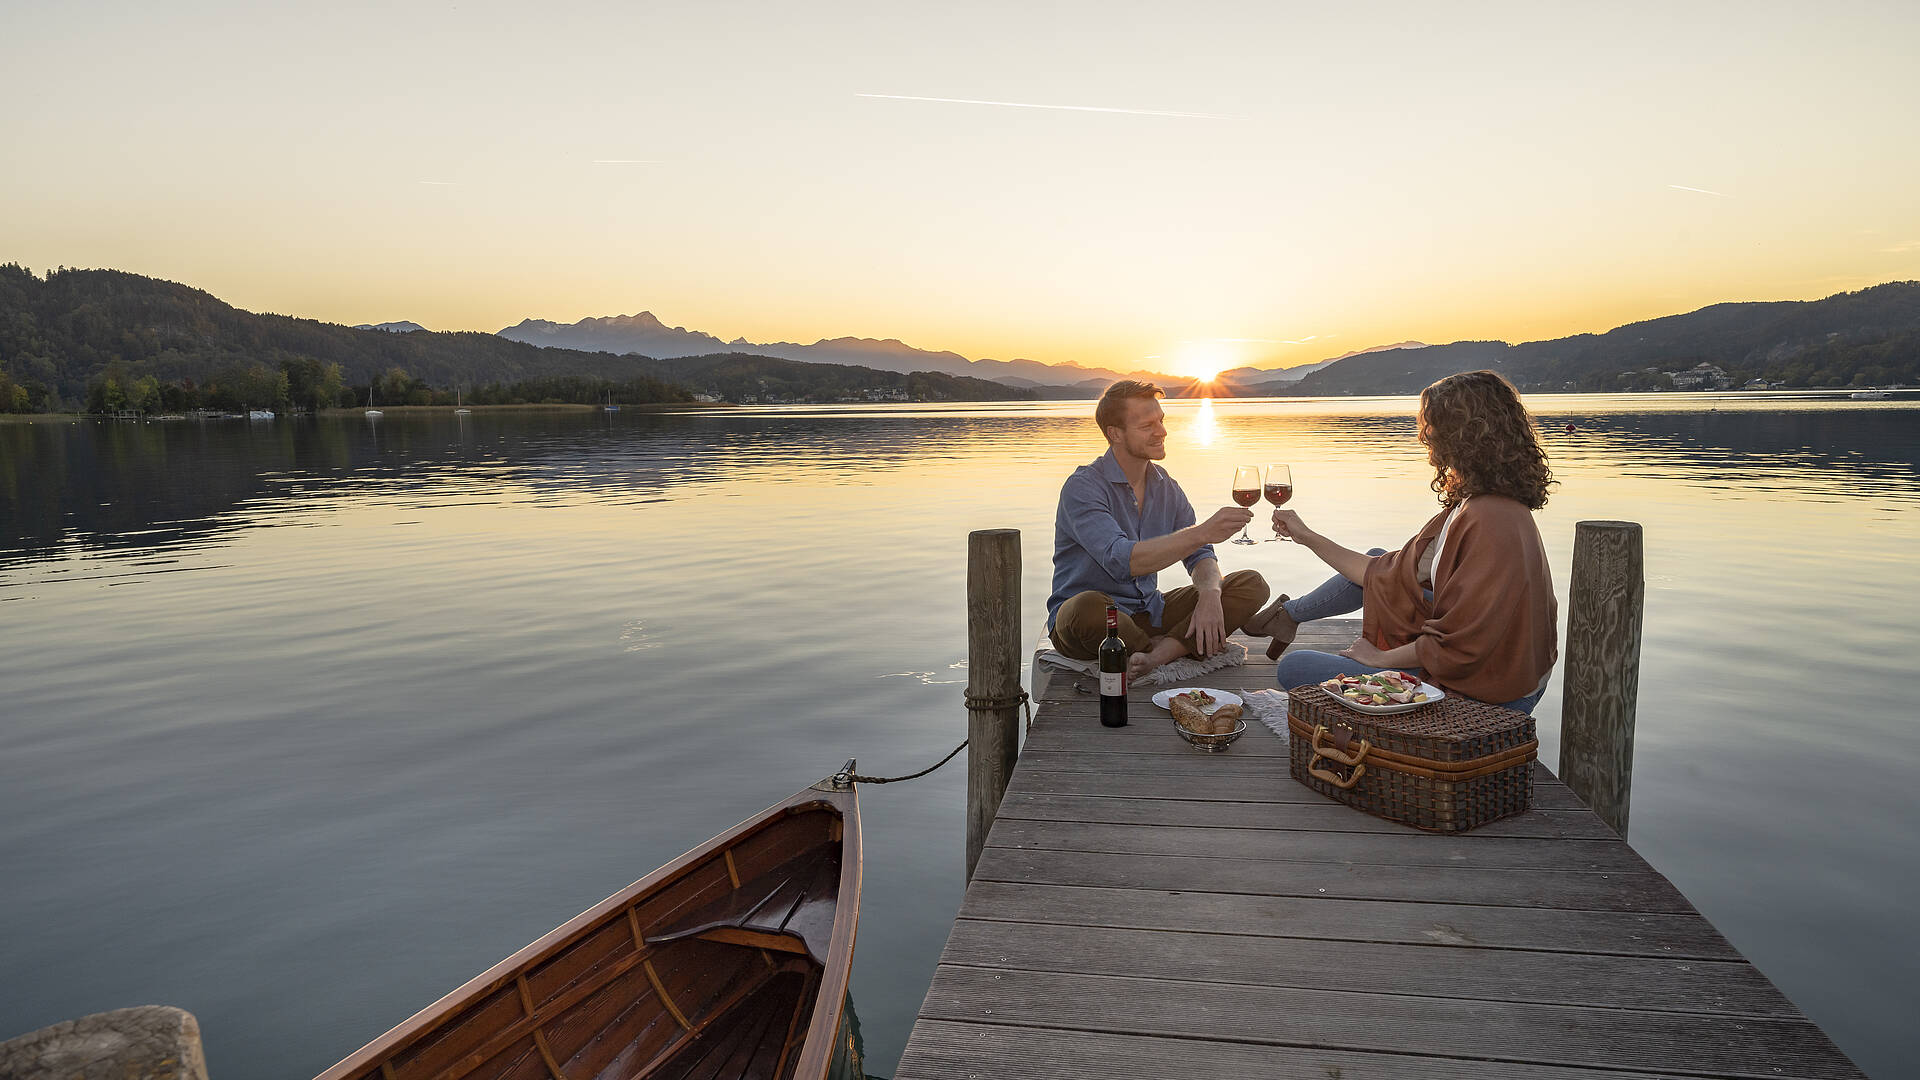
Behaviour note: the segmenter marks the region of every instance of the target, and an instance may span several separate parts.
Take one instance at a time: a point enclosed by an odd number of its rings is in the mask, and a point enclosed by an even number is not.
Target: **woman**
[[[1339,655],[1297,649],[1281,657],[1277,677],[1283,689],[1322,681],[1339,674],[1362,674],[1388,669],[1410,670],[1451,692],[1530,713],[1544,691],[1557,655],[1557,607],[1543,545],[1531,513],[1545,505],[1553,479],[1534,426],[1512,385],[1494,371],[1477,371],[1444,378],[1422,391],[1417,432],[1437,473],[1431,484],[1442,509],[1399,551],[1361,554],[1313,532],[1293,510],[1275,510],[1272,527],[1282,536],[1306,547],[1339,573],[1298,600],[1284,596],[1246,623],[1247,633],[1272,635],[1269,656],[1279,656],[1304,622],[1364,610],[1361,638]]]

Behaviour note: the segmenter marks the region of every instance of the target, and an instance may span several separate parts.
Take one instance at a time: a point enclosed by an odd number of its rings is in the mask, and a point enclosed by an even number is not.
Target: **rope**
[[[1030,697],[1025,690],[1017,690],[1016,694],[1008,697],[977,697],[969,693],[964,695],[966,708],[970,711],[977,710],[994,710],[1012,707],[1016,705],[1021,706],[1025,719],[1025,729],[1030,733],[1031,719]]]
[[[968,746],[970,740],[964,740],[939,762],[917,772],[897,777],[878,777],[844,771],[833,778],[836,785],[864,784],[875,785],[897,783],[922,777],[938,769],[953,759],[960,751]],[[1024,715],[1026,731],[1030,732],[1032,718],[1029,694],[1021,689],[1016,695],[1001,698],[977,697],[969,693],[965,695],[965,704],[969,711],[979,709],[992,710],[1020,706]]]
[[[969,744],[964,739],[952,752],[935,764],[916,773],[895,777],[877,777],[852,773],[842,773],[835,777],[836,784],[844,779],[844,783],[887,784],[911,780],[928,774],[944,765]]]

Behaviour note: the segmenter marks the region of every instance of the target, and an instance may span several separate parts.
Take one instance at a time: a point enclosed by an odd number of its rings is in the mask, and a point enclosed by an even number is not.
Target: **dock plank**
[[[958,917],[979,920],[1002,919],[1128,929],[1238,933],[1325,940],[1428,944],[1738,961],[1742,957],[1707,921],[1696,914],[1591,911],[1254,895],[982,881],[970,886]]]
[[[1398,944],[1244,935],[1219,926],[1208,932],[1125,929],[963,919],[957,920],[941,963],[999,969],[1124,976],[1147,972],[1164,979],[1497,1001],[1650,1009],[1662,1011],[1795,1018],[1799,1013],[1774,986],[1743,960],[1715,961],[1447,947],[1438,943]]]
[[[1325,798],[1290,779],[1279,760],[1265,771],[1243,757],[1213,769],[1188,763],[1201,760],[1197,754],[1175,758],[1161,758],[1167,768],[1156,771],[1154,762],[1062,760],[1061,754],[1019,765],[1024,775],[1018,790],[1038,794],[1073,795],[1242,802],[1325,803]],[[1560,785],[1536,785],[1535,808],[1563,810],[1583,809],[1576,796]]]
[[[1282,1053],[1269,1046],[1226,1040],[1203,1040],[968,1023],[923,1019],[914,1027],[914,1043],[894,1074],[894,1080],[930,1080],[959,1077],[1045,1077],[1051,1080],[1113,1080],[1117,1077],[1204,1077],[1210,1080],[1327,1080],[1346,1077],[1376,1080],[1482,1080],[1490,1074],[1488,1064],[1481,1060],[1407,1056],[1300,1047]],[[1657,1080],[1657,1074],[1516,1064],[1501,1065],[1499,1075],[1514,1080]]]
[[[1337,991],[1150,978],[1038,972],[943,964],[937,970],[920,1015],[941,1020],[1260,1043],[1275,1047],[1317,1047],[1543,1065],[1626,1068],[1669,1075],[1763,1077],[1851,1078],[1860,1075],[1818,1028],[1803,1019],[1742,1017]]]
[[[1629,1080],[1657,1077],[1860,1077],[1858,1069],[1654,869],[1542,765],[1535,766],[1535,808],[1462,835],[1432,835],[1369,816],[1322,797],[1290,779],[1285,740],[1256,721],[1227,753],[1199,754],[1180,739],[1145,687],[1132,688],[1128,727],[1101,728],[1090,676],[1046,675],[1032,725],[895,1078],[1018,1076],[1105,1080],[1118,1076]],[[1253,660],[1196,681],[1234,691],[1274,687],[1274,665],[1259,656],[1265,642],[1248,643]],[[1306,645],[1337,650],[1358,635],[1356,620],[1317,625]]]
[[[1014,848],[1290,862],[1560,870],[1651,872],[1651,868],[1625,843],[1611,839],[1575,841],[1466,835],[1381,834],[1358,840],[1352,834],[1311,832],[1303,833],[1206,826],[1168,827],[1155,824],[1116,824],[1025,820],[1001,817],[989,833],[988,845]]]
[[[976,880],[1021,881],[1049,884],[1293,896],[1327,895],[1335,898],[1659,913],[1690,913],[1693,909],[1672,885],[1656,873],[1589,873],[1553,870],[1375,866],[1041,850],[1032,851],[988,845],[976,867]]]
[[[1008,792],[999,809],[999,818],[1121,824],[1150,824],[1173,828],[1196,826],[1349,833],[1357,832],[1410,835],[1406,826],[1359,813],[1327,800],[1299,803],[1259,802],[1234,803],[1176,799],[1126,799]],[[1489,823],[1475,830],[1473,835],[1485,837],[1548,837],[1570,839],[1614,839],[1617,835],[1589,811],[1532,811]]]

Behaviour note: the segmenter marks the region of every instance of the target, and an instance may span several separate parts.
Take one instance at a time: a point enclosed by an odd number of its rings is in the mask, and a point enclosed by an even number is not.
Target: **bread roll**
[[[1207,733],[1221,735],[1232,733],[1243,713],[1241,706],[1233,704],[1224,704],[1217,708],[1208,719],[1209,725]]]
[[[1175,722],[1193,732],[1203,734],[1208,733],[1209,717],[1185,695],[1176,695],[1171,701],[1171,711]]]

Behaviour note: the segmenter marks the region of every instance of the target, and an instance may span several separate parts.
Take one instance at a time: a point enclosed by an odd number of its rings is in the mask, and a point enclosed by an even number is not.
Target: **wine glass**
[[[1291,499],[1293,488],[1289,466],[1285,464],[1270,464],[1267,468],[1265,483],[1263,488],[1265,498],[1277,508],[1283,506]],[[1278,542],[1283,538],[1277,534],[1265,542]]]
[[[1261,474],[1258,466],[1248,465],[1239,465],[1235,470],[1232,485],[1232,497],[1235,503],[1242,507],[1250,507],[1261,499]],[[1241,535],[1230,542],[1237,544],[1255,544],[1259,542],[1249,538],[1244,525]]]

